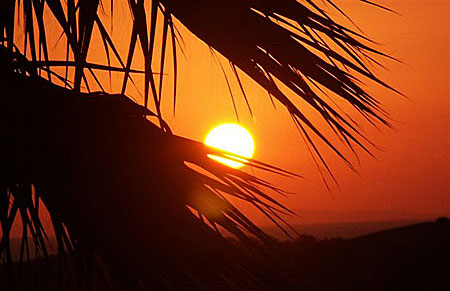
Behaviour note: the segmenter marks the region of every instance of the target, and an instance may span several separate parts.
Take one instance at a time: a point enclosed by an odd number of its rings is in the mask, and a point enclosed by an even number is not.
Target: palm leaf
[[[238,170],[229,168],[210,159],[209,154],[226,157],[228,153],[208,147],[201,143],[167,133],[144,118],[144,114],[156,115],[122,95],[110,95],[106,93],[81,93],[58,86],[38,76],[30,77],[23,60],[17,61],[19,53],[7,57],[0,55],[0,60],[12,60],[2,63],[1,78],[3,87],[10,86],[15,89],[15,97],[2,99],[1,106],[7,114],[2,115],[2,124],[16,124],[0,128],[9,145],[2,150],[1,160],[7,165],[1,172],[5,186],[1,202],[5,205],[12,203],[11,211],[2,211],[6,216],[1,220],[3,229],[0,254],[9,254],[9,231],[17,213],[21,214],[23,231],[30,230],[37,248],[47,257],[46,235],[39,219],[36,201],[42,200],[51,214],[60,252],[73,249],[89,253],[96,251],[107,262],[117,259],[111,253],[123,252],[122,260],[132,265],[141,278],[149,278],[148,284],[159,281],[158,276],[179,287],[195,282],[194,277],[213,276],[216,282],[222,282],[225,272],[235,272],[227,269],[234,264],[220,254],[233,248],[215,234],[206,224],[218,226],[251,245],[250,234],[271,245],[272,240],[227,199],[227,195],[254,205],[267,213],[290,211],[260,188],[282,192],[264,181]],[[285,175],[290,173],[250,159],[248,165]],[[213,261],[201,265],[192,257],[200,249]],[[189,209],[196,210],[201,217],[194,216]],[[179,283],[173,271],[184,279]],[[78,243],[69,242],[65,228],[70,232],[70,240]],[[19,64],[22,68],[21,73],[14,72]],[[20,107],[24,115],[14,115]],[[185,253],[184,247],[196,252]],[[190,266],[190,271],[186,273],[184,265]],[[212,269],[203,274],[205,267]],[[29,191],[32,184],[36,191]],[[11,267],[13,260],[7,259]],[[223,260],[229,261],[222,267]],[[170,240],[171,244],[161,244]],[[233,276],[226,280],[236,280]]]
[[[347,145],[353,149],[355,145],[369,153],[368,149],[362,142],[369,142],[360,132],[358,128],[349,123],[346,116],[335,108],[334,104],[328,102],[317,88],[323,88],[332,93],[334,98],[344,100],[371,122],[380,122],[385,125],[389,125],[384,112],[374,98],[358,85],[357,74],[391,89],[392,88],[374,75],[364,63],[371,58],[370,54],[388,56],[362,43],[365,37],[336,23],[312,1],[307,1],[311,8],[294,0],[280,1],[204,1],[200,0],[182,1],[162,1],[163,5],[193,33],[211,47],[230,60],[233,68],[237,67],[253,79],[286,107],[318,159],[328,168],[315,143],[313,134],[330,148],[350,166],[349,161],[311,119],[304,115],[302,109],[295,105],[295,100],[291,100],[286,93],[276,85],[275,78],[281,82],[316,111],[336,134],[346,141]],[[330,49],[329,42],[341,48],[342,52]],[[313,49],[324,55],[325,59],[318,54]]]
[[[234,234],[256,253],[251,235],[270,245],[272,239],[233,205],[234,198],[254,206],[288,234],[283,216],[292,212],[267,193],[284,194],[280,189],[249,174],[226,167],[208,158],[212,154],[229,158],[229,154],[172,134],[161,110],[162,91],[167,60],[171,56],[174,69],[174,109],[175,113],[177,74],[177,49],[182,50],[174,19],[179,21],[212,49],[228,59],[234,76],[251,112],[239,73],[244,72],[287,109],[319,168],[323,167],[334,177],[319,149],[318,141],[330,148],[352,169],[352,163],[311,116],[307,116],[298,101],[314,110],[352,152],[359,148],[370,154],[369,142],[349,114],[336,106],[337,100],[342,100],[371,123],[389,126],[388,118],[378,101],[361,87],[361,81],[368,80],[394,90],[369,70],[369,63],[378,64],[377,57],[389,57],[373,48],[373,43],[362,35],[335,22],[314,1],[220,0],[152,0],[148,6],[144,0],[129,0],[132,30],[127,57],[120,55],[99,14],[100,1],[25,0],[21,2],[9,0],[0,2],[0,86],[6,91],[15,90],[15,95],[0,99],[2,135],[7,142],[1,147],[0,218],[2,230],[0,253],[10,268],[10,277],[14,280],[10,243],[10,232],[16,217],[21,216],[23,233],[20,257],[21,262],[28,251],[28,232],[44,257],[48,256],[45,230],[40,222],[39,207],[41,200],[49,211],[61,256],[67,251],[82,258],[76,261],[80,282],[90,283],[89,269],[99,261],[93,259],[96,254],[126,288],[133,273],[121,274],[123,262],[130,264],[147,286],[206,288],[220,282],[225,286],[255,287],[241,280],[250,278],[248,273],[234,270],[236,249],[221,237],[223,231]],[[45,25],[49,16],[56,20],[67,43],[65,60],[55,59],[48,50]],[[124,74],[121,94],[90,92],[93,81],[103,92],[105,88],[96,75],[98,71],[119,72]],[[143,108],[126,97],[128,79],[135,85],[132,74],[144,74]],[[108,61],[106,65],[87,61],[96,27]],[[24,20],[24,46],[14,43],[16,32],[15,8]],[[250,166],[281,175],[294,174],[258,161],[248,160]],[[162,25],[160,60],[155,59],[157,25]],[[136,57],[144,58],[144,71],[134,69],[131,65]],[[193,257],[203,252],[208,261],[203,263]],[[146,116],[158,117],[159,127],[148,121]],[[120,66],[111,66],[110,50]],[[65,76],[61,76],[56,68],[65,66]],[[152,97],[155,113],[147,108]],[[134,53],[139,42],[143,55]],[[154,71],[160,74],[159,84],[155,81]],[[331,0],[327,2],[343,13]],[[171,41],[172,53],[166,53]],[[47,6],[51,14],[43,13]]]

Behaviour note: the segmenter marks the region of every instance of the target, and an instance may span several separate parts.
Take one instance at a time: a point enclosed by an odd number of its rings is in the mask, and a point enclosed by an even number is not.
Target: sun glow
[[[250,158],[253,156],[254,148],[254,144],[252,136],[246,129],[239,125],[235,124],[223,124],[216,127],[209,132],[204,143],[209,146],[217,148],[243,157]],[[244,164],[240,162],[213,155],[207,155],[212,159],[216,160],[224,164],[233,168],[241,168]]]

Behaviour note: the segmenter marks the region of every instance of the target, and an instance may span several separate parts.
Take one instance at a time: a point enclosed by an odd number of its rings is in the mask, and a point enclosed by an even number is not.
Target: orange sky
[[[293,209],[345,211],[393,211],[388,218],[385,212],[379,214],[379,219],[404,218],[408,216],[450,214],[449,152],[449,3],[434,1],[389,1],[388,6],[398,12],[400,16],[373,8],[355,1],[343,1],[340,5],[356,22],[364,32],[378,42],[381,50],[403,61],[405,65],[390,61],[385,62],[390,71],[375,69],[379,76],[405,94],[409,100],[379,87],[369,86],[368,90],[381,100],[394,120],[395,130],[384,129],[381,133],[367,126],[366,133],[378,145],[383,147],[384,151],[373,150],[378,161],[363,154],[358,168],[360,176],[352,172],[332,154],[325,153],[340,183],[340,191],[336,188],[331,194],[325,189],[317,170],[293,124],[281,106],[274,110],[266,93],[247,80],[246,94],[250,96],[250,102],[255,114],[253,120],[249,114],[243,98],[233,77],[229,77],[238,106],[241,123],[252,131],[256,140],[255,158],[303,174],[307,179],[282,179],[271,176],[266,177],[282,188],[298,193],[284,201]],[[185,35],[186,57],[180,64],[180,84],[176,118],[166,113],[169,123],[178,134],[201,140],[210,128],[223,122],[236,122],[231,100],[226,83],[220,68],[210,55],[208,48],[194,37]],[[166,111],[171,114],[171,101],[168,97]],[[227,62],[222,62],[224,67],[228,69]]]
[[[370,219],[390,219],[418,217],[424,215],[450,215],[449,130],[449,1],[387,1],[383,3],[398,12],[400,16],[354,1],[336,1],[349,14],[365,33],[380,44],[379,49],[403,61],[405,64],[388,61],[383,62],[391,71],[375,68],[375,72],[385,81],[406,95],[409,100],[377,86],[369,85],[368,90],[381,101],[394,120],[395,130],[385,129],[381,132],[364,125],[365,134],[385,151],[373,151],[378,161],[361,153],[361,164],[357,165],[360,175],[355,174],[326,149],[324,153],[340,184],[340,191],[336,186],[331,193],[327,191],[313,162],[301,138],[286,111],[279,104],[274,110],[266,92],[242,76],[254,115],[250,115],[236,81],[226,61],[219,57],[229,78],[238,109],[241,124],[251,131],[255,139],[255,158],[303,175],[306,179],[287,179],[256,172],[258,176],[266,178],[283,189],[297,193],[281,200],[301,215],[301,210],[349,212],[368,211],[381,211]],[[172,113],[171,81],[164,87],[168,97],[163,100],[163,115],[176,134],[202,141],[209,130],[220,123],[237,122],[225,79],[216,59],[212,57],[208,47],[188,32],[178,22],[178,27],[183,35],[185,56],[179,55],[179,80],[176,117]],[[127,54],[130,30],[123,17],[115,17],[113,36],[124,59]],[[103,49],[101,44],[90,52],[88,58],[97,62],[99,58],[106,64]],[[65,44],[60,43],[50,52],[55,56],[60,55],[63,60]],[[113,79],[112,92],[119,92],[122,84],[122,76]],[[127,5],[116,5],[115,16],[129,13]],[[59,36],[59,31],[49,24],[47,35]],[[135,90],[130,89],[127,93],[138,101],[142,101]],[[294,223],[308,220],[312,217],[298,218],[294,217],[289,220]],[[345,24],[351,25],[336,13],[332,13]],[[138,59],[133,65],[138,68],[143,66]],[[134,77],[138,85],[142,80],[138,77]],[[172,77],[169,70],[167,78]],[[107,76],[100,76],[105,81]]]

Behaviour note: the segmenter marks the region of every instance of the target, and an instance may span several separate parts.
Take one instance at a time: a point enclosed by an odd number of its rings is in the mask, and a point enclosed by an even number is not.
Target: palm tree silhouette
[[[221,236],[224,231],[231,233],[252,250],[248,260],[266,260],[260,249],[272,243],[270,238],[229,202],[228,196],[244,200],[258,209],[283,228],[283,214],[291,212],[266,191],[283,193],[274,186],[247,173],[221,165],[207,158],[208,154],[223,155],[223,152],[172,134],[161,109],[162,90],[169,57],[173,65],[174,101],[176,96],[178,50],[181,38],[174,23],[175,18],[212,49],[227,58],[241,87],[238,69],[254,80],[287,109],[319,167],[324,166],[330,177],[335,179],[315,144],[321,141],[351,167],[348,159],[278,85],[278,81],[321,116],[338,137],[350,148],[358,147],[369,153],[370,141],[360,133],[357,124],[333,103],[333,99],[342,99],[371,123],[389,125],[379,103],[359,85],[358,77],[389,87],[369,70],[367,63],[374,62],[377,55],[388,57],[370,46],[370,41],[363,35],[337,23],[312,0],[301,3],[295,0],[275,1],[216,0],[210,1],[128,0],[131,17],[122,20],[130,24],[131,36],[126,57],[120,54],[103,20],[103,4],[98,0],[22,0],[7,0],[0,3],[0,85],[3,91],[0,101],[2,142],[0,148],[0,218],[2,229],[0,252],[6,262],[13,287],[18,287],[20,271],[14,270],[11,256],[10,233],[14,221],[20,218],[23,231],[20,262],[26,257],[30,236],[42,254],[47,255],[46,232],[40,220],[41,203],[49,210],[61,257],[68,252],[77,258],[78,283],[90,287],[92,270],[109,287],[119,282],[121,288],[247,288],[259,284],[236,262],[242,251]],[[49,39],[59,36],[48,34],[50,19],[62,32],[59,38],[67,43],[65,59],[57,59],[48,49]],[[120,95],[104,91],[98,72],[121,72],[123,76]],[[144,75],[144,102],[139,106],[125,95],[134,75]],[[87,61],[87,56],[94,41],[102,43],[108,61],[106,65]],[[294,174],[251,159],[248,165],[283,175]],[[141,71],[131,68],[136,55],[144,59],[145,69]],[[24,43],[18,43],[16,36],[22,33]],[[111,11],[109,17],[113,18],[114,1],[110,1]],[[148,116],[157,117],[157,123],[149,122]],[[98,92],[91,90],[94,84],[102,89]],[[329,0],[331,6],[343,13]],[[162,41],[156,43],[157,33]],[[155,112],[148,109],[151,102]]]

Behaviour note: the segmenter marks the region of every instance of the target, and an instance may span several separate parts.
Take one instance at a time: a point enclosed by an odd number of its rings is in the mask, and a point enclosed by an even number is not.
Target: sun
[[[250,158],[253,156],[254,148],[254,142],[250,133],[243,127],[236,124],[228,123],[226,124],[221,124],[210,131],[206,137],[204,143],[209,146],[217,148],[243,157]],[[207,155],[211,158],[233,168],[241,168],[244,164],[237,161],[224,158],[212,155]]]

